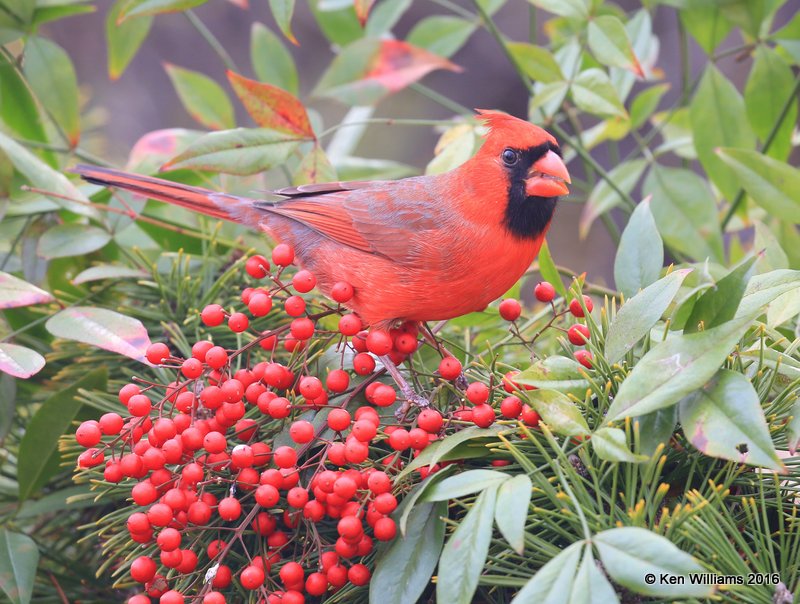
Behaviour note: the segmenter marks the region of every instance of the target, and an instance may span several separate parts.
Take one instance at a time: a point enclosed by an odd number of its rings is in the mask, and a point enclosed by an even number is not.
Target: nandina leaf
[[[650,208],[650,198],[645,198],[634,210],[621,236],[616,255],[614,267],[614,278],[618,290],[628,297],[633,296],[640,290],[648,286],[657,280],[663,265],[664,254],[663,241],[659,233]]]
[[[184,11],[202,5],[209,0],[130,0],[121,8],[116,22],[121,23],[129,18],[146,16]]]
[[[354,8],[358,19],[362,26],[363,27],[366,23],[372,6],[375,0],[354,0]]]
[[[37,254],[43,258],[49,259],[83,255],[99,250],[111,241],[111,234],[102,228],[91,225],[76,223],[65,223],[52,227],[42,234],[37,245]]]
[[[21,379],[26,379],[39,372],[45,366],[45,359],[38,352],[26,347],[8,343],[0,343],[0,371]]]
[[[446,69],[459,72],[461,68],[444,58],[399,40],[385,40],[361,39],[347,46],[336,58],[320,80],[315,93],[336,99],[352,105],[373,104],[388,94],[396,92],[417,81],[432,71],[439,69]]]
[[[274,18],[282,33],[295,45],[299,44],[291,29],[291,22],[295,6],[295,0],[269,0],[269,5]]]
[[[40,555],[35,541],[24,534],[10,531],[5,528],[0,528],[0,588],[10,599],[13,604],[29,603],[31,599]]]
[[[576,575],[584,543],[580,541],[572,544],[548,562],[524,585],[511,602],[511,604],[539,604],[543,602],[569,602],[570,588]]]
[[[628,462],[633,463],[645,461],[649,458],[644,455],[637,455],[632,452],[629,447],[627,438],[624,431],[618,428],[603,427],[592,434],[591,441],[594,451],[600,459],[613,462]]]
[[[755,256],[750,256],[734,267],[731,271],[700,295],[693,308],[691,313],[684,326],[684,334],[699,331],[701,323],[704,329],[717,326],[733,318],[737,311],[738,307],[747,285],[754,270]]]
[[[519,384],[532,386],[542,389],[556,390],[566,394],[570,393],[581,398],[589,386],[589,382],[585,378],[582,366],[572,359],[558,355],[552,355],[543,359],[539,359],[526,369],[514,377],[514,382]]]
[[[585,435],[589,433],[589,428],[583,415],[577,405],[566,395],[556,390],[543,389],[526,392],[528,400],[533,408],[538,412],[542,419],[555,433],[566,436]]]
[[[446,479],[427,490],[422,498],[423,501],[442,501],[461,497],[485,490],[494,489],[509,479],[510,476],[502,472],[486,469],[474,469],[456,475]]]
[[[118,79],[122,74],[139,49],[146,38],[151,28],[153,17],[142,17],[118,23],[118,18],[128,0],[117,0],[112,6],[107,15],[105,29],[108,52],[108,67],[109,77],[113,80]]]
[[[647,166],[647,162],[643,159],[634,159],[622,163],[614,167],[608,174],[608,179],[614,183],[616,188],[611,187],[607,180],[599,180],[591,192],[581,214],[579,225],[579,234],[582,239],[586,237],[595,219],[622,203],[623,199],[618,191],[628,194],[632,191]]]
[[[225,92],[214,80],[201,73],[176,66],[165,62],[164,67],[173,84],[182,104],[190,115],[201,124],[213,130],[220,130],[233,127],[235,120],[233,108]]]
[[[104,264],[90,267],[81,272],[70,281],[76,285],[98,280],[111,279],[125,279],[134,278],[141,279],[146,277],[150,274],[139,269],[122,265]]]
[[[139,320],[102,308],[74,306],[66,309],[51,317],[45,324],[46,329],[55,336],[86,343],[107,350],[118,353],[145,363],[145,352],[151,343],[146,328]]]
[[[294,95],[271,84],[258,82],[228,71],[228,78],[235,92],[252,118],[259,126],[306,137],[315,138],[305,107]]]
[[[508,480],[499,486],[495,514],[495,521],[500,531],[515,551],[521,555],[524,549],[525,526],[528,514],[532,488],[532,483],[527,474],[519,474]]]
[[[312,183],[318,183],[331,182],[337,179],[336,172],[324,150],[319,144],[315,143],[312,149],[304,156],[292,177],[292,181],[295,186]]]
[[[50,302],[55,299],[50,293],[39,288],[25,281],[5,272],[0,272],[0,309],[4,309],[25,306]]]
[[[129,154],[126,169],[142,173],[155,172],[168,160],[183,152],[204,133],[198,130],[191,130],[179,128],[171,128],[152,131],[145,134],[135,143]]]
[[[597,59],[606,65],[627,69],[631,71],[640,78],[644,78],[644,73],[632,46],[631,42],[623,24],[618,17],[610,15],[601,15],[589,21],[587,38],[590,49]]]
[[[279,37],[261,23],[254,23],[251,29],[250,56],[252,67],[258,80],[275,85],[295,95],[298,93],[298,74],[293,58]]]

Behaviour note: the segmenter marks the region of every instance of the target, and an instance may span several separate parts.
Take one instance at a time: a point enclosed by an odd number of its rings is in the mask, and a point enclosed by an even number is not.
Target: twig
[[[239,73],[241,73],[231,57],[224,47],[214,35],[206,26],[198,16],[191,10],[186,10],[184,13],[188,20],[210,46],[223,62],[227,69]]]

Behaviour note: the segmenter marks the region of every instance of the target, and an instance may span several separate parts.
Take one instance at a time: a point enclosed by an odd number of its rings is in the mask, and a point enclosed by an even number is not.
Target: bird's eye
[[[517,162],[519,157],[517,152],[514,149],[506,148],[502,154],[502,159],[505,164],[509,166],[513,165]]]

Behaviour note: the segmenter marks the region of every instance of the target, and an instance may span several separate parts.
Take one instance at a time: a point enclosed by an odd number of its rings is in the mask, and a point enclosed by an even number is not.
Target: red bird
[[[382,330],[406,321],[417,322],[448,319],[482,309],[506,292],[523,274],[537,255],[553,215],[558,196],[568,193],[569,176],[555,138],[537,126],[498,111],[479,112],[489,129],[485,142],[473,158],[448,173],[391,181],[345,182],[307,185],[277,190],[273,200],[261,200],[225,194],[155,178],[90,166],[78,166],[75,171],[89,182],[122,188],[131,192],[260,229],[293,246],[300,264],[315,274],[319,289],[328,296],[333,285],[341,280],[351,284],[356,292],[348,305],[367,324]]]

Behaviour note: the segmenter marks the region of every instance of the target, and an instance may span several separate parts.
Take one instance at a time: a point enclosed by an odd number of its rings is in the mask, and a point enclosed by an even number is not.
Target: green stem
[[[461,115],[465,114],[470,115],[474,112],[471,109],[454,101],[432,89],[419,83],[414,83],[409,87],[414,90],[452,112]]]
[[[14,139],[20,144],[28,148],[45,150],[62,154],[73,154],[80,159],[97,165],[106,166],[111,166],[112,164],[96,156],[85,150],[78,147],[74,148],[68,148],[43,142],[20,139]]]
[[[791,93],[787,98],[781,111],[761,150],[761,154],[766,154],[774,141],[787,115],[793,104],[797,102],[797,98],[800,93],[800,76],[795,80],[795,85]],[[745,191],[741,188],[727,212],[722,222],[723,232],[744,199]]]
[[[206,26],[198,16],[191,10],[186,10],[184,14],[192,25],[217,54],[228,70],[241,73],[231,57],[224,47],[214,35]]]

